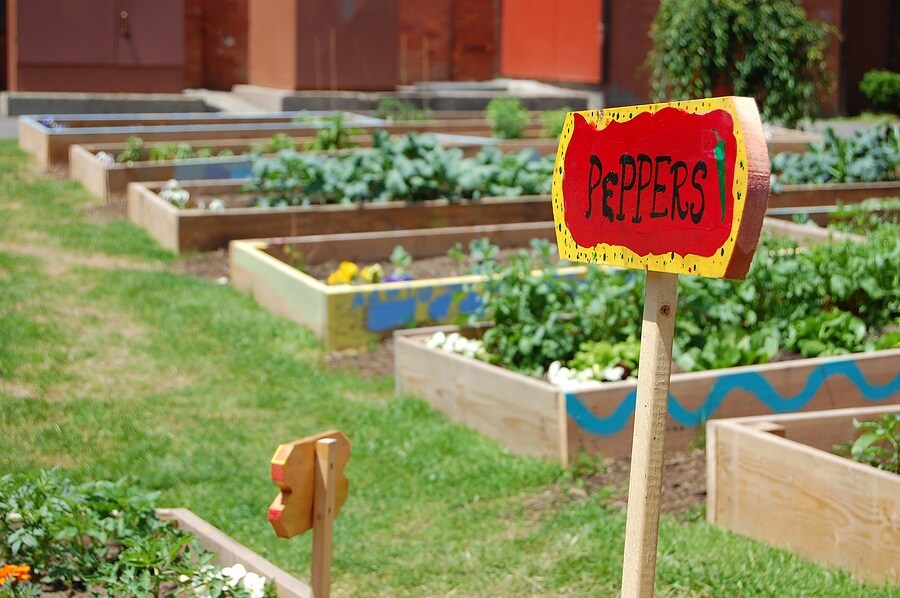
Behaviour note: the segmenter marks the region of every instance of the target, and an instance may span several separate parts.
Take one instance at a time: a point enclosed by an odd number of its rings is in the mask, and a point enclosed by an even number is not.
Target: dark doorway
[[[864,74],[871,70],[889,70],[896,69],[898,65],[892,65],[892,55],[897,34],[897,21],[898,5],[895,0],[868,0],[863,10],[861,3],[844,2],[844,37],[842,45],[842,62],[840,88],[844,110],[848,115],[857,115],[872,108],[869,101],[859,88],[859,84]]]

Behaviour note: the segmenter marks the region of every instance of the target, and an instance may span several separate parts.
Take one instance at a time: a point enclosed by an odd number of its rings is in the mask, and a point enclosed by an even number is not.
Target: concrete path
[[[18,121],[17,117],[0,117],[0,139],[16,139],[18,135]]]

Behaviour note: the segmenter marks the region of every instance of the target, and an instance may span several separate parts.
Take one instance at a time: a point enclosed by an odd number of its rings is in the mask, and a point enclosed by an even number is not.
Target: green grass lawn
[[[278,444],[331,428],[343,430],[353,443],[346,474],[352,483],[349,497],[335,525],[333,581],[336,596],[609,596],[617,594],[621,573],[625,515],[606,504],[603,493],[580,498],[565,491],[575,481],[556,465],[511,455],[499,445],[451,423],[414,397],[394,397],[391,371],[375,381],[323,368],[321,345],[307,330],[271,315],[229,287],[172,272],[174,258],[128,222],[100,220],[87,209],[98,202],[76,183],[40,177],[12,141],[0,143],[0,472],[26,472],[59,465],[73,480],[132,478],[137,486],[162,492],[161,506],[184,506],[302,579],[308,579],[312,538],[276,539],[266,519],[267,507],[278,491],[269,478],[269,461]],[[661,522],[657,588],[659,596],[899,596],[900,589],[866,587],[841,574],[696,521],[666,517]]]

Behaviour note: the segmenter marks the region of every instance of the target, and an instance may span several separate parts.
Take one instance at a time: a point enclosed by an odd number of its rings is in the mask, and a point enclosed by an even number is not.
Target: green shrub
[[[541,135],[548,138],[559,138],[563,130],[566,114],[572,110],[567,107],[554,110],[547,110],[541,113],[542,130]]]
[[[505,139],[517,139],[522,137],[524,128],[530,122],[530,114],[519,99],[514,97],[499,97],[491,100],[486,108],[486,117],[491,125],[494,137]]]
[[[738,0],[665,0],[660,6],[651,30],[653,48],[647,59],[651,71],[652,94],[655,100],[696,98],[730,94],[756,97],[764,120],[792,126],[815,112],[832,79],[826,68],[826,50],[836,30],[823,22],[809,21],[798,0],[768,0],[764,2],[749,2]]]
[[[375,113],[376,117],[388,120],[399,121],[420,121],[430,119],[432,115],[431,111],[419,109],[414,103],[403,99],[387,97],[380,100],[377,106]]]
[[[860,83],[860,89],[872,103],[875,108],[895,114],[900,114],[900,73],[885,71],[874,70],[866,73]]]

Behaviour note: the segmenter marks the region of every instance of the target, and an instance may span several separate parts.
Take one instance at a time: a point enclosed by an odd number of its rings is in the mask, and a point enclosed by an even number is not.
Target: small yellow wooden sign
[[[313,528],[316,479],[316,444],[320,439],[335,439],[335,489],[328,489],[334,492],[334,511],[333,516],[337,516],[348,495],[349,489],[349,481],[343,474],[343,469],[350,457],[350,442],[342,432],[334,430],[280,445],[271,460],[271,478],[280,487],[280,492],[269,507],[268,518],[278,537],[289,538]]]

